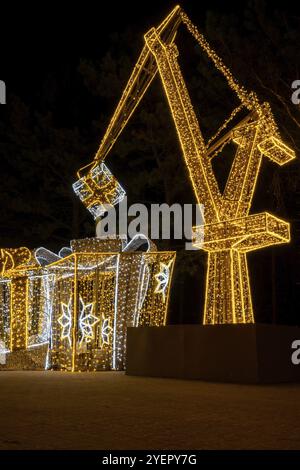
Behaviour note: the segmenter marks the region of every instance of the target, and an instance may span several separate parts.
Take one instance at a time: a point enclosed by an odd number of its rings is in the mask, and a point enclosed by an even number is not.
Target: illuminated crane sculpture
[[[272,245],[286,243],[290,241],[289,224],[266,212],[249,216],[252,200],[263,155],[281,166],[296,157],[294,152],[282,141],[268,103],[260,103],[255,93],[246,91],[234,78],[231,73],[178,5],[158,27],[150,29],[144,37],[145,45],[132,73],[93,162],[77,172],[79,179],[74,185],[74,190],[96,219],[103,213],[105,204],[116,204],[124,197],[125,192],[106,167],[104,160],[135,110],[158,70],[165,91],[197,202],[204,205],[204,225],[194,228],[194,245],[208,252],[208,260],[204,316],[203,324],[240,323],[254,323],[246,254],[251,251]],[[216,67],[225,77],[228,84],[240,100],[240,104],[231,114],[213,138],[206,144],[201,133],[177,59],[178,51],[174,43],[177,29],[182,21]],[[230,141],[236,145],[236,153],[224,192],[220,192],[212,167],[211,161]],[[242,110],[247,111],[247,116],[231,129],[224,134],[226,127]]]

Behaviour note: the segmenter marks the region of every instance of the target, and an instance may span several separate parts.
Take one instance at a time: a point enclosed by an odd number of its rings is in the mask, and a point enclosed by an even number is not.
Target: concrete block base
[[[197,379],[209,381],[244,383],[265,383],[300,382],[300,366],[292,363],[291,356],[294,351],[291,347],[293,341],[300,338],[300,327],[263,324],[237,324],[235,325],[173,325],[162,327],[148,327],[128,328],[127,339],[127,352],[126,375],[134,375],[188,379]]]

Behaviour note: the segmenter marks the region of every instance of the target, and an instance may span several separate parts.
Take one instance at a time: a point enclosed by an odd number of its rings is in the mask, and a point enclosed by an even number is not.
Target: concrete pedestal
[[[162,327],[148,327],[128,328],[127,339],[127,356],[126,375],[134,375],[188,379],[197,379],[211,381],[246,383],[263,383],[300,382],[300,366],[292,363],[291,356],[294,351],[291,347],[293,341],[300,338],[300,327],[263,324],[238,324],[236,325],[173,325]]]

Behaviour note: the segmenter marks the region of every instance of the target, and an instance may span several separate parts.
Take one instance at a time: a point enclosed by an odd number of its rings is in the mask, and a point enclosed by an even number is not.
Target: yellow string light
[[[88,246],[96,248],[95,240],[76,241],[77,252],[48,266],[47,270],[54,275],[52,318],[52,330],[51,363],[55,369],[76,371],[112,369],[123,369],[125,364],[126,344],[126,331],[128,326],[150,325],[148,326],[162,326],[166,321],[170,285],[175,252],[149,252],[145,253],[123,252],[85,252]],[[168,275],[164,280],[163,295],[158,295],[154,281],[162,266],[168,266]],[[98,250],[102,241],[98,239]],[[88,319],[83,326],[83,318]],[[144,276],[145,271],[150,277]]]
[[[278,244],[287,243],[290,239],[289,223],[268,213],[249,214],[263,155],[278,164],[283,165],[295,158],[295,153],[282,141],[268,102],[260,103],[256,94],[243,88],[178,5],[158,28],[151,28],[144,37],[145,45],[93,161],[78,172],[78,180],[72,187],[96,219],[103,212],[105,204],[117,204],[126,193],[104,164],[104,160],[135,110],[157,72],[161,79],[181,146],[184,159],[197,201],[205,207],[204,224],[194,228],[194,244],[208,253],[204,316],[204,324],[235,323],[252,323],[254,319],[246,254],[250,251]],[[71,254],[43,268],[36,262],[31,251],[26,248],[0,250],[1,297],[0,342],[1,350],[19,351],[34,346],[50,339],[50,365],[55,369],[75,371],[124,368],[126,349],[126,327],[139,325],[158,326],[166,324],[170,285],[175,257],[174,252],[122,252],[120,240],[93,240],[74,240]],[[205,144],[177,59],[178,53],[174,41],[179,23],[183,22],[224,77],[241,102],[210,140]],[[224,191],[220,192],[212,167],[212,160],[229,141],[236,145],[236,153]],[[251,113],[223,136],[225,129],[243,107]],[[92,317],[82,316],[82,306],[93,306]]]
[[[269,214],[265,213],[249,216],[250,210],[263,155],[267,157],[277,164],[282,165],[295,158],[295,153],[282,141],[269,104],[260,102],[256,94],[248,91],[239,83],[197,28],[177,5],[163,23],[157,28],[151,28],[144,36],[145,46],[126,87],[92,164],[93,168],[104,160],[144,94],[157,70],[160,76],[180,142],[184,159],[197,201],[204,206],[204,215],[205,225],[194,228],[196,246],[208,251],[208,261],[204,318],[204,323],[242,323],[254,321],[246,254],[249,251],[280,243],[287,243],[290,239],[289,224]],[[217,69],[225,78],[229,86],[240,100],[240,104],[222,125],[214,136],[205,144],[177,59],[178,51],[173,41],[180,22],[184,24]],[[236,153],[224,192],[220,192],[212,167],[211,161],[217,155],[221,153],[225,145],[232,141],[237,147]],[[250,114],[224,135],[219,137],[242,109],[247,109]],[[142,65],[146,56],[149,63],[151,55],[155,62],[151,64],[151,74]],[[133,86],[139,81],[148,84],[137,91]],[[169,30],[172,32],[166,41],[162,34]],[[205,241],[202,246],[202,235]]]

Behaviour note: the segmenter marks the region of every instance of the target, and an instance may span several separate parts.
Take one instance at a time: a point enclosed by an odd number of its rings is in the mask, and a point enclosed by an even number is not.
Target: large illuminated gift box
[[[167,311],[169,289],[175,253],[171,252],[144,251],[130,251],[137,249],[134,242],[123,248],[121,240],[84,239],[71,242],[72,254],[48,266],[48,273],[54,276],[53,287],[50,356],[50,366],[55,369],[76,371],[92,370],[123,369],[125,364],[126,327],[131,326],[160,326],[165,324]]]
[[[47,272],[37,262],[32,251],[26,248],[2,249],[0,259],[1,270],[0,285],[0,348],[1,362],[8,368],[24,368],[31,369],[43,367],[47,352],[50,327],[50,313],[48,309],[48,300],[49,296]]]
[[[49,262],[51,256],[43,260],[39,249],[35,254],[39,263],[29,263],[7,273],[1,280],[1,353],[7,355],[8,363],[16,368],[38,368],[43,357],[46,368],[75,371],[94,370],[123,369],[125,364],[126,330],[128,326],[160,326],[166,323],[169,289],[175,256],[174,252],[157,252],[155,246],[144,238],[137,238],[125,246],[120,239],[87,239],[73,241],[67,256],[56,256],[57,260],[49,264],[41,265]],[[140,251],[142,242],[148,251]]]

